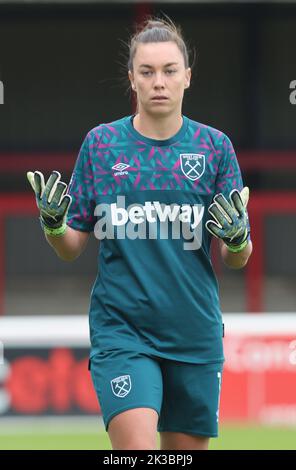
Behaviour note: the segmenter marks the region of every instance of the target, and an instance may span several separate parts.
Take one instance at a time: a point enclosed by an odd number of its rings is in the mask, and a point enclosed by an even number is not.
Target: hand
[[[206,223],[207,230],[214,236],[224,241],[230,251],[235,252],[239,252],[244,249],[248,242],[248,217],[246,208],[248,203],[249,195],[249,188],[245,186],[240,193],[237,189],[231,190],[229,197],[230,202],[227,201],[223,194],[220,193],[214,196],[214,201],[210,206],[208,210],[214,220],[208,220]]]
[[[58,171],[53,171],[45,185],[44,177],[42,173],[38,171],[33,172],[27,172],[27,178],[31,185],[35,193],[37,205],[40,211],[40,220],[45,233],[52,236],[62,236],[66,230],[66,219],[68,210],[72,199],[70,195],[66,194],[67,186],[65,183],[60,181],[61,175]]]

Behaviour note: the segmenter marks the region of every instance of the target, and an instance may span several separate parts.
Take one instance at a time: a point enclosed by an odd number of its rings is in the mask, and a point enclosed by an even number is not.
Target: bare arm
[[[48,242],[55,251],[59,258],[65,261],[73,261],[78,258],[85,248],[87,244],[89,238],[90,232],[84,232],[72,229],[71,227],[67,226],[65,233],[61,236],[51,236],[46,234],[45,236]]]
[[[220,245],[220,248],[221,254],[223,261],[229,268],[236,269],[240,269],[244,267],[246,265],[251,254],[253,249],[251,240],[249,241],[247,245],[242,251],[238,253],[234,253],[232,252],[227,249],[227,245],[221,240],[219,241]]]

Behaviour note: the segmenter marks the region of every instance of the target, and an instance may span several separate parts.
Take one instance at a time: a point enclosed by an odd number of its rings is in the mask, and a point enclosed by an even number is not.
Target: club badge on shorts
[[[111,386],[113,394],[118,397],[122,398],[124,397],[130,392],[131,388],[131,380],[130,375],[124,375],[115,378],[111,380]]]
[[[203,174],[205,170],[205,155],[201,154],[195,154],[187,153],[185,154],[180,154],[181,168],[186,177],[194,181],[200,178]]]

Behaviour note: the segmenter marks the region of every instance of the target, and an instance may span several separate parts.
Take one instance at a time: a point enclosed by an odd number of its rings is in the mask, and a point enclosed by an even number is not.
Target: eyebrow
[[[166,67],[174,65],[178,65],[178,63],[174,62],[170,62],[172,63],[168,63],[163,66]],[[152,68],[154,67],[148,64],[141,64],[140,67]]]

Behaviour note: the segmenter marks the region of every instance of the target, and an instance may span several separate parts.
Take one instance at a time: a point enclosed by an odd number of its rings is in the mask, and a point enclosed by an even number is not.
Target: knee
[[[157,445],[156,441],[148,439],[142,438],[134,438],[127,440],[123,442],[119,443],[113,447],[113,450],[157,450]]]
[[[133,433],[117,436],[110,439],[112,444],[113,450],[157,450],[157,437],[150,433],[132,432]]]
[[[157,446],[155,445],[150,444],[146,442],[134,442],[136,443],[132,443],[126,447],[125,447],[120,450],[157,450]]]

